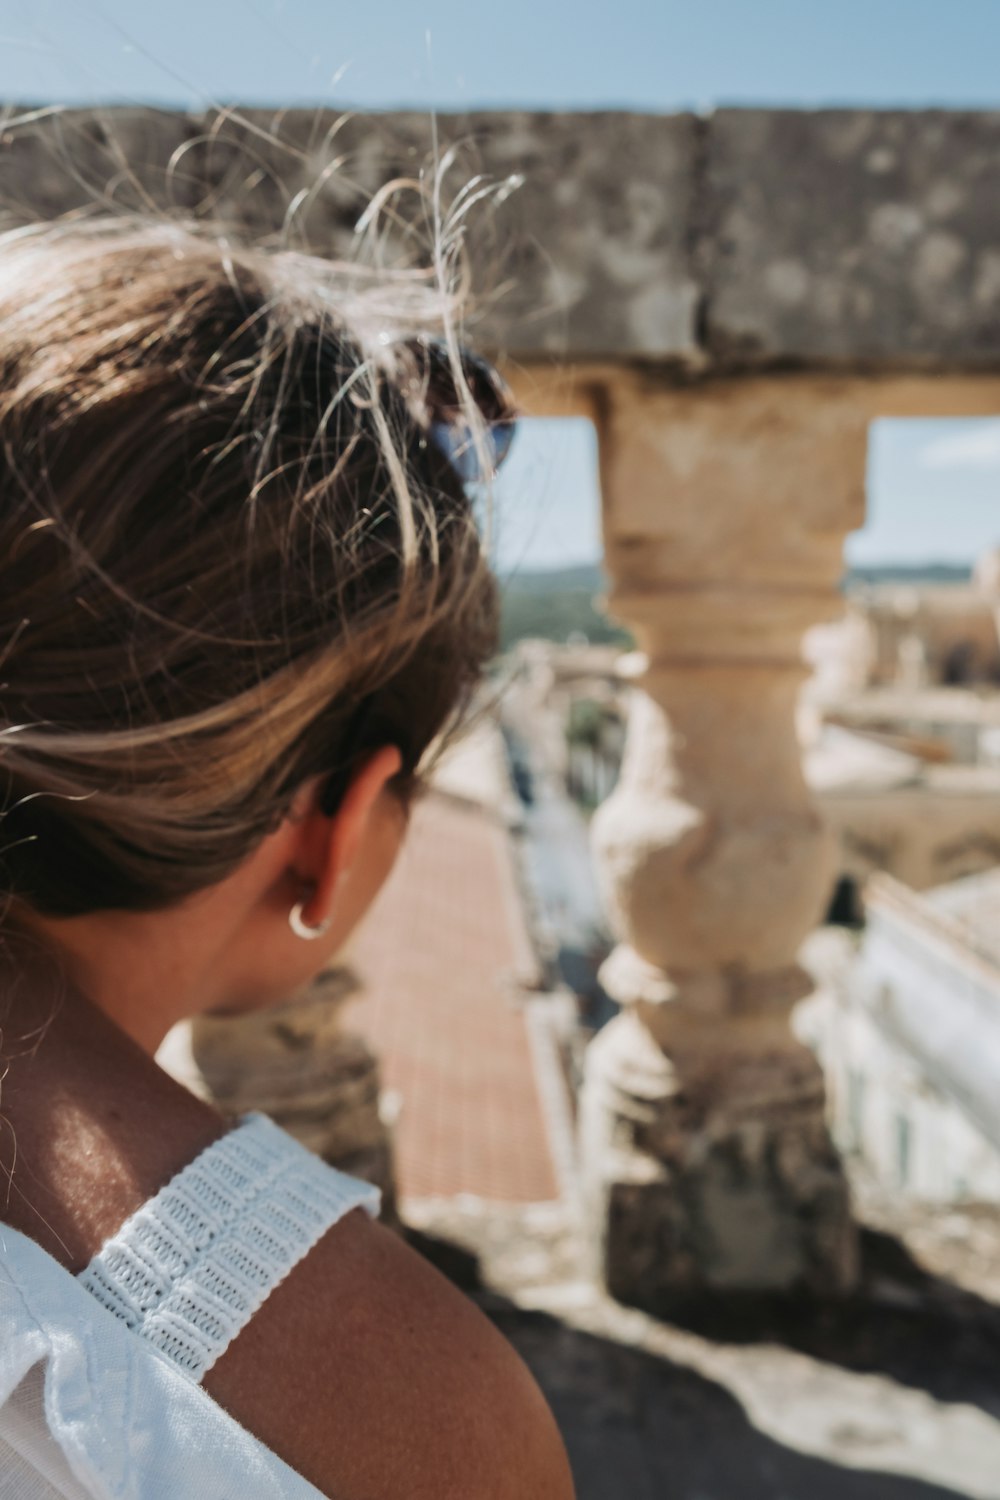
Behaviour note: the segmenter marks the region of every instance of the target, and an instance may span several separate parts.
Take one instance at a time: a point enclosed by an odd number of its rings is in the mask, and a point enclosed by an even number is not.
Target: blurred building
[[[916,890],[926,889],[1000,864],[1000,553],[993,549],[981,557],[968,584],[870,584],[850,592],[842,619],[807,632],[803,651],[813,670],[799,703],[799,722],[807,776],[840,843],[841,907],[849,911],[862,882],[874,871],[886,871]]]
[[[568,792],[585,806],[594,807],[612,792],[620,767],[625,743],[625,706],[620,667],[623,651],[614,645],[529,639],[520,641],[510,654],[511,678],[504,697],[503,716],[511,736],[534,747],[535,758],[564,784]]]
[[[844,701],[875,687],[914,692],[933,685],[959,686],[987,685],[1000,688],[1000,638],[997,621],[1000,604],[1000,549],[992,548],[981,555],[967,583],[892,581],[853,584],[848,592],[846,612],[839,621],[815,627],[805,635],[805,653],[814,670],[813,694],[824,701]]]
[[[824,983],[797,1016],[798,1031],[815,1047],[825,1070],[830,1121],[841,1150],[858,1155],[886,1194],[925,1202],[1000,1201],[1000,868],[917,894],[888,877],[874,877],[866,894],[867,925],[857,955],[839,934],[818,934],[811,951]]]

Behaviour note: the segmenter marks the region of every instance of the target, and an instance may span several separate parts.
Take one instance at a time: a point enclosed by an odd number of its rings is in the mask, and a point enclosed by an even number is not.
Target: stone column
[[[310,986],[281,1005],[237,1017],[201,1017],[172,1031],[158,1058],[175,1077],[230,1116],[261,1110],[330,1164],[374,1183],[383,1191],[383,1218],[396,1219],[390,1129],[381,1109],[378,1061],[363,1039],[344,1030],[341,1012],[345,1003],[357,990],[359,984],[349,967],[338,967],[321,974]]]
[[[633,658],[629,733],[620,782],[594,818],[594,849],[620,940],[601,973],[606,989],[624,1008],[588,1048],[580,1117],[587,1212],[607,1285],[620,1299],[662,1312],[702,1294],[845,1290],[855,1276],[855,1244],[845,1180],[825,1127],[823,1082],[818,1064],[789,1030],[789,1011],[811,988],[796,952],[821,918],[832,887],[832,847],[803,779],[795,727],[796,700],[806,674],[799,643],[809,625],[836,617],[844,606],[837,591],[844,534],[862,523],[867,415],[845,382],[771,378],[660,389],[639,380],[610,386],[601,434],[606,553],[613,613],[633,628],[642,652]]]

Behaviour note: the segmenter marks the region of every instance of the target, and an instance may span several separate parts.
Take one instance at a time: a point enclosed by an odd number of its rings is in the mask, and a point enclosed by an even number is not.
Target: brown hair
[[[495,641],[495,593],[465,489],[433,435],[441,356],[426,338],[441,299],[406,297],[377,277],[301,255],[242,248],[191,227],[98,221],[88,226],[35,226],[0,236],[0,886],[47,915],[164,906],[227,876],[277,822],[303,781],[323,773],[330,813],[360,757],[384,743],[400,746],[405,793],[423,756],[466,703]],[[459,358],[446,417],[467,406],[468,387]]]

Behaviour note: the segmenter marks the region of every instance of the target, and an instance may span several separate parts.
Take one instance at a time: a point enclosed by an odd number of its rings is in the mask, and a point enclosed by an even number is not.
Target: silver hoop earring
[[[314,940],[323,936],[330,928],[332,919],[328,918],[317,924],[306,923],[303,917],[304,900],[300,900],[292,907],[288,917],[289,926],[294,934],[302,940]]]

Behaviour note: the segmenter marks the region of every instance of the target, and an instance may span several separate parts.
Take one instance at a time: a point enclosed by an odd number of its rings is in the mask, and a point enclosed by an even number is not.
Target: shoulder
[[[438,1500],[572,1500],[572,1486],[564,1450],[547,1405],[525,1366],[479,1310],[395,1235],[356,1210],[332,1228],[268,1299],[204,1379],[205,1388],[227,1411],[327,1495]]]

